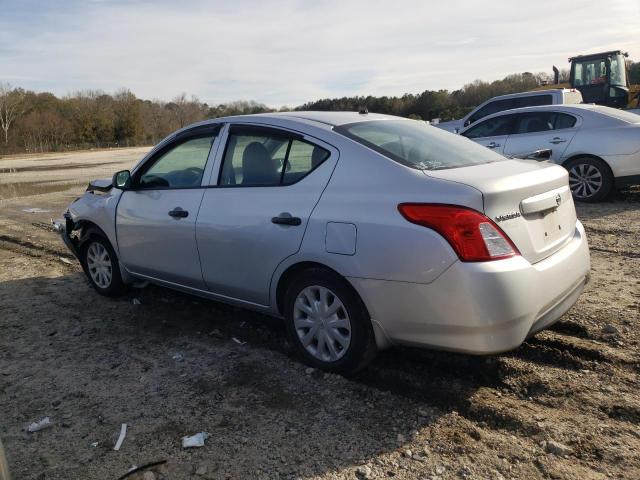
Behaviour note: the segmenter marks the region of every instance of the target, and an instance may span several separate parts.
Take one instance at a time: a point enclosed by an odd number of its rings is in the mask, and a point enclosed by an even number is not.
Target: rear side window
[[[560,113],[556,113],[556,117],[554,123],[554,130],[562,129],[571,128],[576,124],[577,119],[573,116],[568,114]]]
[[[571,128],[574,126],[577,120],[572,115],[556,112],[532,112],[519,115],[517,124],[514,134],[524,134]]]
[[[423,122],[414,120],[377,120],[348,124],[333,128],[336,132],[346,136],[363,145],[383,155],[404,165],[421,170],[433,170],[454,168],[487,163],[504,160],[504,157],[462,137],[431,126]]]
[[[556,114],[552,112],[533,112],[529,113],[520,114],[518,118],[518,124],[515,130],[514,134],[522,134],[549,131],[554,129],[554,122]]]
[[[219,180],[219,184],[225,186],[267,186],[290,185],[301,179],[326,160],[329,156],[329,151],[300,139],[290,137],[284,132],[270,132],[263,129],[252,130],[248,128],[241,128],[234,131],[233,126],[228,138]]]
[[[514,108],[518,108],[531,106],[550,105],[552,104],[552,95],[533,95],[531,96],[526,96],[514,98]]]
[[[504,116],[499,116],[488,119],[472,127],[461,135],[471,139],[478,138],[513,134],[516,115],[502,115]]]

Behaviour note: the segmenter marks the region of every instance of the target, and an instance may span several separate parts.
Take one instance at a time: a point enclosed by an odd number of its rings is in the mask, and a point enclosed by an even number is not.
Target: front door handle
[[[486,144],[487,148],[491,148],[491,149],[495,148],[500,147],[500,144],[494,143],[496,142],[492,142],[487,145]]]
[[[559,137],[555,137],[548,143],[557,144],[566,142],[566,139],[563,139]]]
[[[291,216],[291,214],[287,213],[282,213],[278,216],[272,217],[271,222],[275,224],[282,225],[299,226],[302,222],[300,218]]]
[[[188,217],[189,213],[188,211],[184,210],[180,207],[177,207],[172,210],[168,212],[169,216],[176,218],[184,218]]]

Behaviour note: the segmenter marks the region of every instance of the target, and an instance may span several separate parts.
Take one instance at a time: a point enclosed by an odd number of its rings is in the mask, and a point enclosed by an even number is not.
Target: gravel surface
[[[640,352],[640,189],[625,190],[603,204],[577,206],[592,248],[592,280],[577,304],[551,330],[540,333],[513,352],[484,358],[426,350],[396,349],[383,352],[368,369],[352,380],[311,369],[292,358],[281,321],[150,285],[116,300],[103,298],[91,290],[77,263],[47,225],[96,173],[130,167],[146,150],[138,150],[68,154],[55,163],[51,157],[0,160],[0,432],[15,479],[117,479],[135,466],[165,462],[126,478],[137,479],[414,479],[530,479],[547,478],[570,479],[640,478]],[[66,188],[45,191],[19,184],[41,181],[42,170],[3,171],[20,160],[21,168],[59,166],[47,171],[46,182],[70,181]],[[201,432],[208,432],[204,447],[183,449],[182,438]],[[31,434],[26,427],[49,416],[52,426]],[[123,423],[128,427],[120,451],[113,451]]]

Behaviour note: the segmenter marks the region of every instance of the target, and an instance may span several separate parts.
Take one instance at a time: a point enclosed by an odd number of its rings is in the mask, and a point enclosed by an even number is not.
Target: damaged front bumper
[[[63,215],[63,219],[56,221],[52,220],[52,226],[55,231],[60,234],[61,237],[65,244],[78,260],[80,260],[78,244],[78,239],[71,236],[72,233],[75,228],[74,222],[69,211],[68,211]]]

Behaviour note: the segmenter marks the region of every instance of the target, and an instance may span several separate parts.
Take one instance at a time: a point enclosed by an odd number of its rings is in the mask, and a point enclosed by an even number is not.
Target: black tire
[[[345,375],[353,375],[368,365],[375,357],[377,350],[374,334],[369,314],[364,304],[355,290],[344,278],[332,271],[321,268],[314,268],[302,271],[290,280],[287,286],[284,297],[284,313],[287,332],[294,349],[303,362],[313,367],[334,373]],[[322,361],[311,354],[303,345],[294,323],[294,310],[296,300],[304,289],[315,286],[324,287],[340,300],[347,312],[351,329],[351,338],[348,346],[340,358],[334,361]]]
[[[80,252],[83,269],[89,281],[93,287],[99,294],[110,297],[117,297],[126,292],[127,287],[122,280],[121,271],[120,273],[118,258],[108,239],[102,235],[94,233],[89,236],[82,244]],[[94,279],[91,272],[88,257],[90,249],[94,244],[101,245],[107,252],[111,265],[111,280],[107,286],[98,284]]]
[[[577,201],[588,203],[595,203],[604,200],[612,191],[614,184],[613,176],[609,167],[604,161],[594,157],[579,157],[569,161],[565,164],[565,168],[569,171],[569,182],[573,197]],[[591,182],[581,182],[581,179],[588,176],[584,174],[590,174]]]

